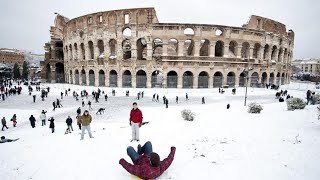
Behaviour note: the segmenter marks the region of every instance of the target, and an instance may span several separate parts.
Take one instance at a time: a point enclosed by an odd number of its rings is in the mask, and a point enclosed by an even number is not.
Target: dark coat
[[[72,118],[67,118],[66,121],[67,125],[71,125],[72,123]]]
[[[47,120],[51,122],[50,123],[49,128],[54,128],[55,127],[54,123],[54,119],[51,119]]]

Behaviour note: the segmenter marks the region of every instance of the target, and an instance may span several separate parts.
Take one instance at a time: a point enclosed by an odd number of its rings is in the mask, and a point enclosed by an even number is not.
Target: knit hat
[[[150,153],[150,161],[152,165],[152,166],[157,167],[160,165],[160,158],[158,154],[156,153]]]

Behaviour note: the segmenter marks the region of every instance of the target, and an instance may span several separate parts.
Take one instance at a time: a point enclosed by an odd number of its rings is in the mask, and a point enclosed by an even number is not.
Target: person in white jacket
[[[42,122],[42,126],[46,125],[46,115],[47,111],[42,110],[41,115],[40,113],[40,118]]]

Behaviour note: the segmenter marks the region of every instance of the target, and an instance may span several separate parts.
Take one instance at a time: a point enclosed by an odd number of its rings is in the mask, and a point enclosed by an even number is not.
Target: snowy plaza
[[[40,91],[33,91],[32,95],[37,95],[35,104],[27,91],[27,86],[22,86],[22,95],[9,96],[5,101],[0,101],[0,117],[6,117],[9,129],[0,131],[0,135],[9,138],[21,138],[15,142],[0,144],[0,172],[2,180],[24,179],[47,180],[113,179],[124,180],[132,178],[118,162],[122,158],[132,163],[126,152],[127,146],[137,147],[138,142],[131,142],[131,129],[129,125],[129,115],[133,102],[137,102],[139,108],[143,114],[143,121],[148,123],[140,128],[140,144],[151,141],[153,145],[153,150],[159,154],[161,160],[168,156],[171,146],[176,146],[176,152],[172,165],[157,179],[187,179],[264,180],[277,179],[298,180],[302,179],[315,180],[319,179],[320,174],[318,170],[320,139],[320,120],[318,122],[317,105],[309,105],[303,110],[288,111],[285,102],[281,103],[274,97],[277,91],[264,88],[248,88],[248,103],[257,102],[263,106],[262,114],[248,114],[248,106],[244,106],[244,96],[245,88],[237,88],[237,94],[233,95],[230,88],[223,94],[218,93],[218,89],[167,89],[155,88],[149,89],[115,88],[116,96],[111,95],[112,88],[99,87],[103,91],[109,95],[108,102],[102,96],[97,104],[90,93],[96,91],[98,87],[81,86],[64,84],[41,84],[42,88],[49,86],[50,91],[45,101],[41,101]],[[76,123],[76,111],[79,106],[83,111],[89,108],[87,103],[90,99],[93,110],[89,111],[93,119],[91,126],[94,139],[85,134],[84,140],[80,140],[80,132]],[[278,91],[286,89],[291,96],[305,98],[307,89],[319,92],[312,83],[292,83],[280,87]],[[39,118],[42,109],[47,111],[47,118],[54,117],[56,128],[55,133],[51,133],[48,125],[42,127]],[[73,90],[79,93],[84,89],[89,92],[88,98],[83,98],[86,103],[85,108],[81,106],[82,97],[77,101],[72,95]],[[181,114],[182,109],[189,109],[196,114],[194,121],[186,121],[182,119]],[[65,120],[70,115],[73,120],[74,131],[69,134],[64,134],[67,127]],[[52,104],[58,97],[61,101],[62,107],[53,111]],[[36,128],[31,128],[29,120],[30,115],[34,115],[36,119]],[[13,127],[10,119],[13,114],[17,114],[17,127]],[[164,95],[170,101],[167,109],[161,100]],[[70,88],[70,93],[61,100],[60,93]],[[144,91],[144,97],[137,101],[136,96],[139,91]],[[160,102],[151,101],[154,93],[158,93]],[[105,108],[105,112],[101,115],[96,113],[99,108]],[[205,97],[206,104],[201,104],[201,97]],[[127,90],[131,91],[129,97],[124,96]],[[187,92],[189,96],[189,100],[184,99]],[[179,99],[179,103],[174,102],[177,95]],[[230,109],[225,108],[230,103]]]

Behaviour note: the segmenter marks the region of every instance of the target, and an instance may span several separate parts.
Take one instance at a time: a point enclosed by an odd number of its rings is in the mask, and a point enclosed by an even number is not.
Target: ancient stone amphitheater
[[[70,20],[62,15],[57,14],[54,24],[50,29],[51,41],[45,44],[46,55],[41,77],[48,82],[66,83],[93,86],[148,88],[154,87],[175,88],[210,88],[224,86],[235,87],[248,85],[255,87],[261,87],[268,83],[277,84],[285,84],[289,82],[294,43],[294,34],[292,30],[286,31],[286,26],[279,22],[259,16],[252,15],[247,23],[240,27],[235,27],[219,25],[175,23],[159,23],[154,8],[136,8],[93,13],[79,17]]]

